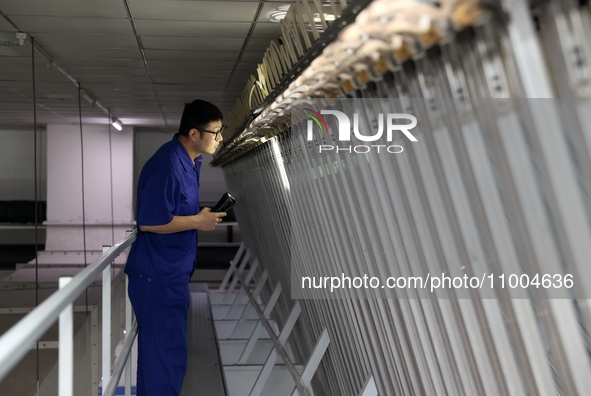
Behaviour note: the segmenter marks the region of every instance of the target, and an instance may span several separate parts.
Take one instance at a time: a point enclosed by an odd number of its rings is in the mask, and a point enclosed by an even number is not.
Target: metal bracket
[[[251,391],[249,396],[259,396],[261,393],[277,361],[279,355],[275,348],[273,348],[266,361]],[[298,319],[301,312],[301,307],[297,300],[286,322],[284,327],[279,336],[279,340],[282,345],[286,345],[285,344]]]

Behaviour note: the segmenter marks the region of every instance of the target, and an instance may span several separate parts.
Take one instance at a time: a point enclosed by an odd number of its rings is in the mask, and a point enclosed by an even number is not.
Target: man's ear
[[[195,137],[195,140],[198,134],[198,132],[195,128],[191,128],[193,129],[190,129],[189,134],[188,134],[191,139],[192,139]]]

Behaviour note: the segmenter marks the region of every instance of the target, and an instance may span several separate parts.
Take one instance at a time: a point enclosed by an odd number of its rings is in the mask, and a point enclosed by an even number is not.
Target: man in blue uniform
[[[208,208],[199,211],[199,177],[202,153],[213,154],[222,140],[221,132],[223,115],[214,104],[200,100],[185,105],[178,133],[171,140],[160,147],[144,166],[139,177],[137,195],[137,216],[138,236],[131,249],[125,270],[129,278],[129,294],[139,326],[138,345],[137,396],[176,396],[180,394],[187,367],[187,345],[186,341],[187,317],[190,298],[188,284],[194,271],[197,245],[197,230],[213,230],[226,214],[213,212]]]

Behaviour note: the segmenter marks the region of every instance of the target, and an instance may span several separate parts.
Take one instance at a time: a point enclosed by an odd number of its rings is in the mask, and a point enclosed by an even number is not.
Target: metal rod
[[[33,99],[33,118],[34,140],[34,183],[35,205],[35,222],[34,226],[35,238],[35,306],[39,306],[39,271],[38,248],[38,196],[37,173],[37,117],[36,84],[35,61],[35,41],[34,37],[31,37],[32,49],[31,57],[32,63],[32,77]],[[36,350],[36,373],[37,391],[39,391],[40,380],[39,369],[39,351],[37,345]],[[7,20],[12,23],[12,21],[6,16]]]
[[[273,348],[266,361],[249,395],[250,396],[259,396],[261,393],[268,379],[277,360],[278,355],[274,348]],[[279,341],[284,345],[289,337],[301,313],[301,307],[298,301],[294,305],[286,323],[279,336]]]
[[[135,321],[130,332],[126,334],[126,339],[119,356],[113,368],[113,372],[111,376],[108,384],[105,389],[104,385],[103,387],[104,391],[103,396],[114,396],[118,386],[118,384],[124,368],[127,366],[133,345],[138,332],[138,325]],[[128,384],[126,380],[126,389]]]
[[[102,379],[103,387],[110,382],[111,370],[111,302],[111,263],[108,263],[102,274],[102,353]],[[103,246],[103,253],[109,250],[110,246]]]

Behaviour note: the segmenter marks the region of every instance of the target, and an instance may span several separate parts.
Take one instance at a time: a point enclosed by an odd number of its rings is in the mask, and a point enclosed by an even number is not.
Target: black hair
[[[209,123],[214,121],[223,120],[223,115],[219,108],[213,104],[203,100],[198,99],[190,103],[186,103],[184,109],[179,128],[179,134],[187,136],[190,130],[194,128],[198,130],[202,129]]]

